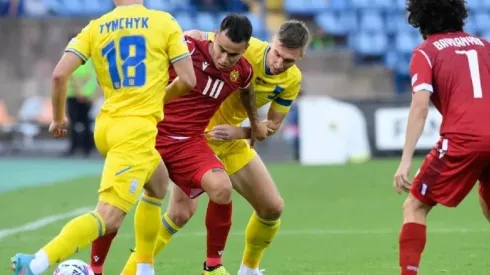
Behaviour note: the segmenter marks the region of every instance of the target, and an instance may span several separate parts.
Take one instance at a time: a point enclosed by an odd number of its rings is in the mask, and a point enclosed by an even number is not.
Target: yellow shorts
[[[99,151],[105,158],[105,162],[99,190],[99,201],[107,203],[116,207],[126,212],[129,212],[138,199],[145,183],[148,182],[161,159],[155,148],[155,140],[157,133],[156,122],[154,118],[150,117],[111,117],[104,113],[100,113],[96,120],[95,126],[94,137],[96,146]]]
[[[246,140],[240,139],[241,140],[225,141],[227,142],[220,141],[216,141],[208,140],[208,143],[211,148],[220,159],[223,164],[225,169],[230,176],[235,173],[244,167],[249,163],[255,158],[257,154],[255,150],[251,148],[249,144]]]

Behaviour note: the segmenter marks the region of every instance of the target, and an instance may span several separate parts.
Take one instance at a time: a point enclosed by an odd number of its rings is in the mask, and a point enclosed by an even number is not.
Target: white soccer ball
[[[94,275],[94,273],[88,264],[80,260],[72,259],[73,260],[68,260],[61,263],[58,266],[54,272],[53,275]]]

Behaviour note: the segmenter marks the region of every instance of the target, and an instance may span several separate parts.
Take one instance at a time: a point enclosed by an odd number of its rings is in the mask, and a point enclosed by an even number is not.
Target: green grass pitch
[[[296,164],[270,164],[269,168],[286,202],[281,231],[266,254],[261,267],[266,269],[267,275],[308,274],[392,275],[398,273],[398,232],[402,221],[401,208],[404,197],[392,192],[392,177],[398,164],[397,160],[375,160],[364,164],[322,167],[303,167]],[[86,206],[95,206],[98,177],[86,177],[79,179],[0,193],[0,258],[5,265],[5,270],[0,265],[0,274],[8,274],[9,259],[17,252],[33,253],[59,231],[67,219],[52,223],[36,230],[10,234],[6,229],[16,228],[44,217],[68,212]],[[420,275],[444,274],[465,275],[490,274],[489,248],[490,240],[490,226],[480,212],[476,192],[472,192],[458,209],[436,208],[429,217],[428,243],[423,256]],[[207,199],[205,195],[200,198],[199,211],[188,225],[174,239],[163,253],[157,257],[157,274],[199,274],[205,254],[204,215]],[[226,268],[235,275],[240,262],[244,239],[243,233],[252,209],[237,195],[234,201],[234,222],[224,257]],[[106,265],[106,275],[119,274],[133,244],[132,216],[129,216],[114,243]],[[72,257],[89,262],[88,249]],[[15,179],[3,176],[2,184],[16,184]]]

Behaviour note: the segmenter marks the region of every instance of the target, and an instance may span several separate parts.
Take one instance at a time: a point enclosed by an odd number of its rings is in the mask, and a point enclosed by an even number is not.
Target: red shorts
[[[204,192],[201,187],[201,179],[206,172],[216,168],[225,170],[222,163],[209,146],[204,136],[181,139],[176,139],[164,136],[158,136],[156,142],[156,148],[160,154],[169,172],[170,179],[191,198],[195,198]]]
[[[459,139],[442,138],[426,157],[415,177],[412,184],[411,193],[422,202],[428,205],[433,205],[440,204],[450,207],[456,207],[464,199],[474,186],[477,181],[480,180],[480,195],[490,203],[490,158],[488,153],[484,153],[477,150],[468,149],[468,143],[463,142]]]

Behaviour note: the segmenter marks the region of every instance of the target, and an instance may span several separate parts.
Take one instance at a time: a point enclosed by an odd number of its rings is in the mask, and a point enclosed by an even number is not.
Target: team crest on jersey
[[[238,80],[239,76],[239,72],[237,70],[233,70],[230,74],[230,79],[232,82],[236,82]]]

